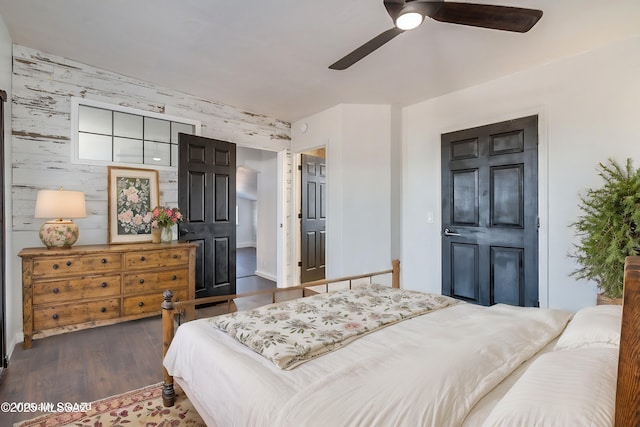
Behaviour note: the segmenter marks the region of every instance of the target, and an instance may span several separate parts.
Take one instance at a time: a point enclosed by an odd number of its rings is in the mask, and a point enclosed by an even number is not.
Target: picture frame
[[[108,166],[108,243],[136,243],[152,241],[151,226],[151,210],[159,205],[159,182],[157,170]]]

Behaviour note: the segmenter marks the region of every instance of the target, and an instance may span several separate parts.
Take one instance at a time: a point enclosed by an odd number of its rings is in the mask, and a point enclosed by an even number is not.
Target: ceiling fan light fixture
[[[396,19],[395,22],[396,27],[402,30],[411,30],[418,27],[424,21],[424,16],[417,12],[413,12],[409,11],[399,15]]]

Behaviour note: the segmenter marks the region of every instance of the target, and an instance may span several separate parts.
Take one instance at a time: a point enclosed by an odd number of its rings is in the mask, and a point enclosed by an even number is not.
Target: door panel
[[[452,275],[451,280],[452,284],[451,295],[457,298],[474,301],[478,300],[479,264],[478,253],[478,245],[458,243],[453,243],[451,246]]]
[[[500,303],[530,306],[538,305],[537,143],[537,116],[523,118],[442,135],[442,220],[443,224],[442,249],[442,293],[468,301],[485,305]]]
[[[227,142],[191,135],[179,134],[179,151],[180,155],[178,177],[179,206],[185,217],[185,221],[179,225],[179,236],[182,241],[197,242],[199,246],[196,255],[196,298],[236,293],[235,272],[236,267],[235,260],[236,234],[235,207],[236,145]]]
[[[491,193],[491,225],[494,227],[512,227],[521,228],[524,226],[523,209],[524,205],[523,183],[523,164],[517,165],[510,165],[491,168],[490,179]]]
[[[524,250],[517,248],[507,248],[491,247],[491,262],[493,279],[491,280],[492,286],[493,302],[520,306],[524,305],[524,297],[523,256]]]
[[[302,241],[301,250],[301,283],[325,278],[326,209],[326,167],[325,158],[305,154],[301,155],[302,166],[302,201],[301,224],[301,237]]]
[[[479,217],[478,177],[478,170],[461,170],[452,173],[453,198],[452,213],[453,211],[452,225],[477,225]]]

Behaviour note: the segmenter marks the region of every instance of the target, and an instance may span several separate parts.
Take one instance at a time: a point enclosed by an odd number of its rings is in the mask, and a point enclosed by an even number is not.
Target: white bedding
[[[461,304],[408,320],[363,337],[343,348],[313,360],[290,371],[282,371],[270,362],[209,325],[207,321],[195,321],[182,325],[178,330],[164,361],[169,373],[189,390],[189,396],[205,420],[213,421],[218,427],[235,426],[293,426],[404,425],[459,426],[476,403],[514,370],[561,333],[571,314],[560,310],[529,309],[499,305],[488,308],[467,304]]]

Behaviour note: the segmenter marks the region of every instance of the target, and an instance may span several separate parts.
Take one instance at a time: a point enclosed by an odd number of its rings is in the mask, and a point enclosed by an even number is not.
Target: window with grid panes
[[[77,162],[106,163],[174,167],[178,164],[178,133],[199,134],[199,123],[191,120],[182,121],[177,118],[119,107],[96,103],[84,104],[81,100],[77,104]]]

